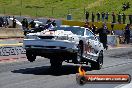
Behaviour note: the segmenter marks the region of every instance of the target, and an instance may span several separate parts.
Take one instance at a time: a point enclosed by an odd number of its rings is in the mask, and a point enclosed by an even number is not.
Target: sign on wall
[[[0,47],[0,56],[6,56],[15,55],[26,54],[26,50],[21,46],[15,46],[7,47],[3,46],[5,47]]]

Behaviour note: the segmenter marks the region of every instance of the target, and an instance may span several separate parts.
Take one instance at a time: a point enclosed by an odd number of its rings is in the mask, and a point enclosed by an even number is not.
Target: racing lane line
[[[132,63],[132,61],[124,63],[123,63],[112,65],[105,67],[101,68],[104,69],[115,67],[123,65],[130,64]]]
[[[0,63],[9,62],[13,62],[19,59],[20,58],[9,58],[11,59],[7,58],[5,59],[0,59]]]
[[[24,44],[22,43],[18,43],[16,44],[0,44],[0,47],[12,46],[22,46]]]
[[[17,57],[13,57],[11,58],[4,58],[0,59],[0,63],[9,62],[23,61],[27,59],[24,59],[27,57],[19,57],[21,58]]]
[[[118,86],[114,87],[117,88],[131,88],[132,86],[132,82],[127,84],[122,84]]]

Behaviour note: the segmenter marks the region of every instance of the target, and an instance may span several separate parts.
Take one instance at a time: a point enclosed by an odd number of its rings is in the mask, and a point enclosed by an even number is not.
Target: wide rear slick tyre
[[[103,62],[103,54],[102,50],[99,54],[97,61],[98,62],[92,62],[91,65],[91,69],[94,70],[100,70],[102,68]]]
[[[26,51],[26,54],[28,61],[32,62],[35,61],[36,57],[37,56],[32,53],[28,51]]]
[[[57,69],[62,67],[62,61],[60,60],[54,59],[50,59],[51,68]]]

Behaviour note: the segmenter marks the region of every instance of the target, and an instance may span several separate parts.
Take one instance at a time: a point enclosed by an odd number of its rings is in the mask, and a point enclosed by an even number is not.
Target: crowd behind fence
[[[120,23],[125,24],[126,24],[126,19],[129,19],[129,24],[132,24],[132,15],[130,14],[131,15],[127,15],[124,13],[120,13],[120,12],[117,14],[113,12],[111,14],[107,12],[105,12],[107,13],[103,12],[99,13],[101,12],[95,13],[92,12],[91,14],[87,11],[86,10],[85,17],[86,21],[89,21],[90,19],[89,19],[91,15],[91,18],[92,23],[93,22],[97,21],[95,22],[100,22],[100,21],[104,22],[108,22],[110,15],[112,20],[111,22],[113,23],[117,23],[122,24]]]

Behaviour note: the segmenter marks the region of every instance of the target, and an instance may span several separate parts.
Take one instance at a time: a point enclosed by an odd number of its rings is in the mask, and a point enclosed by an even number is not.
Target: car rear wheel
[[[99,54],[97,61],[98,62],[92,62],[91,64],[91,68],[94,70],[100,70],[102,68],[103,62],[103,54],[102,50]]]
[[[37,56],[28,51],[26,51],[26,54],[28,61],[32,62],[35,61],[36,57]]]
[[[62,65],[62,61],[60,60],[55,59],[51,59],[50,58],[51,68],[55,68],[56,69],[61,67]]]

